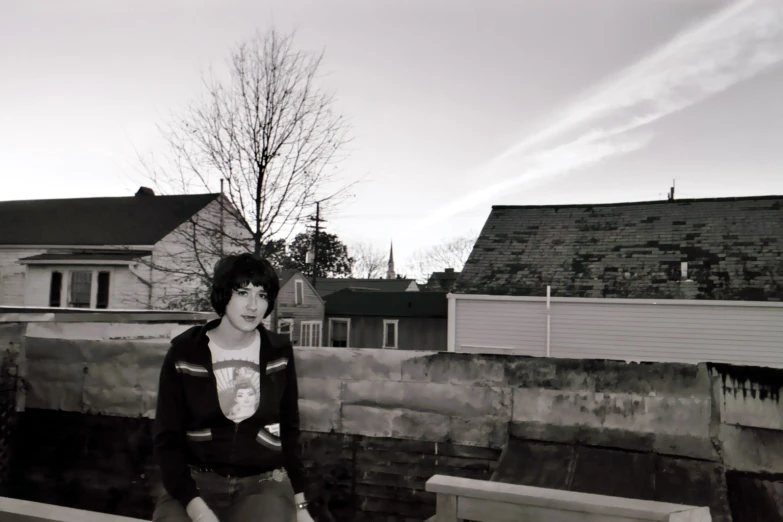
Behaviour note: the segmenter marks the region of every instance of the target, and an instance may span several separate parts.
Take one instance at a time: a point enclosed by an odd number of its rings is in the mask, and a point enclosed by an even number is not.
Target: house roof
[[[300,271],[293,269],[281,269],[276,272],[278,272],[278,276],[280,280],[280,287],[282,288],[295,274]]]
[[[546,295],[547,284],[551,286],[552,295],[583,297],[695,298],[715,299],[782,300],[783,295],[783,196],[694,199],[589,205],[494,206],[457,282],[455,293],[523,295]],[[681,282],[681,262],[687,262],[687,280]]]
[[[277,270],[280,281],[280,288],[286,285],[296,274],[300,274],[304,283],[311,288],[312,288],[311,280],[303,275],[300,270],[294,269],[280,269]],[[313,289],[314,294],[323,302],[323,297],[320,295]]]
[[[441,272],[433,272],[424,286],[424,290],[435,290],[450,291],[453,287],[460,275],[460,272],[455,271],[452,269],[447,269],[447,271]]]
[[[199,194],[195,195],[161,196],[143,195],[124,197],[6,201],[0,201],[0,244],[5,245],[153,245],[202,209],[209,203],[218,198],[220,194]]]
[[[418,291],[418,287],[415,283],[415,279],[371,279],[349,278],[316,278],[316,287],[319,294],[323,297],[338,291],[349,288],[384,292],[406,292],[414,283],[415,289],[410,291]]]
[[[447,317],[448,306],[445,292],[413,292],[409,291],[395,292],[361,291],[360,290],[344,289],[324,297],[325,313],[329,316],[379,316],[391,318],[400,317]]]

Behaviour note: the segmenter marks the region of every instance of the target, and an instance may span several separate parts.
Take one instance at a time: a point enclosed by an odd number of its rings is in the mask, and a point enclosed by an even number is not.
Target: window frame
[[[50,277],[48,306],[52,308],[58,308],[62,307],[62,295],[64,275],[62,270],[52,270],[48,273]],[[55,286],[55,278],[56,279],[56,285]]]
[[[333,347],[332,342],[333,322],[346,322],[346,347],[351,347],[350,338],[350,333],[351,319],[348,317],[330,317],[328,320],[328,328],[327,347]]]
[[[300,333],[299,346],[306,347],[320,347],[322,343],[322,338],[323,330],[322,325],[323,321],[317,320],[311,320],[309,321],[301,321],[300,326]],[[317,344],[309,344],[313,339],[313,327],[318,326],[318,333]],[[306,338],[304,334],[306,325],[310,327],[309,336]],[[305,344],[305,340],[307,340],[307,344]]]
[[[94,302],[96,309],[107,309],[109,308],[111,292],[111,272],[107,270],[96,270],[93,274],[93,280],[95,281]],[[99,301],[101,290],[101,277],[104,273],[106,277],[105,296],[105,302]]]
[[[294,305],[300,305],[304,304],[304,282],[300,279],[295,279],[294,284]]]
[[[294,318],[278,318],[277,323],[277,333],[283,335],[285,334],[281,330],[282,324],[287,324],[289,327],[288,335],[290,340],[293,340],[294,326]]]
[[[96,277],[95,271],[91,269],[74,269],[69,270],[67,284],[66,298],[67,308],[93,309],[95,301],[94,302],[93,294],[96,289],[95,281]],[[74,276],[77,274],[89,274],[89,292],[87,298],[86,306],[76,306],[74,299]]]
[[[399,345],[399,319],[383,319],[382,341],[381,346],[384,349],[398,349]],[[387,338],[387,325],[394,325],[394,346],[389,346],[386,344]]]
[[[112,281],[116,276],[115,270],[109,267],[97,267],[93,266],[88,268],[76,267],[70,267],[66,268],[58,267],[54,267],[48,268],[49,282],[49,291],[47,299],[47,305],[51,308],[75,308],[87,310],[97,310],[110,309],[112,302]],[[73,274],[77,272],[88,272],[91,274],[90,279],[90,292],[89,303],[87,307],[76,307],[72,306],[72,288]],[[105,306],[98,307],[98,296],[100,277],[103,273],[107,274],[106,278],[106,295]],[[59,284],[59,304],[53,307],[52,300],[53,278],[55,273],[61,274]]]

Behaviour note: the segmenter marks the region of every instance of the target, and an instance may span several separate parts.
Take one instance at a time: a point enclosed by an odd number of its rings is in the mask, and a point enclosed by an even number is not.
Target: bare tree
[[[388,266],[388,254],[373,244],[365,241],[361,241],[353,244],[349,248],[349,252],[354,259],[354,263],[352,269],[352,275],[355,277],[371,279],[384,277]]]
[[[206,94],[161,129],[168,146],[169,157],[165,169],[151,161],[142,161],[143,168],[161,193],[217,192],[220,186],[224,195],[211,210],[210,217],[201,216],[179,231],[184,248],[156,267],[187,280],[190,286],[198,286],[208,282],[216,259],[229,251],[252,251],[264,257],[274,258],[294,231],[310,217],[316,201],[321,201],[321,212],[327,212],[344,201],[351,186],[337,180],[337,165],[344,155],[348,126],[344,118],[333,111],[333,97],[316,86],[323,54],[313,55],[294,49],[293,35],[282,35],[273,29],[238,45],[231,53],[226,80],[205,79]]]
[[[408,265],[408,269],[416,280],[422,283],[426,282],[434,271],[443,271],[447,268],[452,268],[456,271],[461,271],[470,254],[477,239],[476,235],[455,237],[414,253],[411,261]]]

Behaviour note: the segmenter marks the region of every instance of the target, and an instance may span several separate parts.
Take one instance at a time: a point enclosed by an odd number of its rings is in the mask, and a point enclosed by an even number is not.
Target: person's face
[[[238,289],[234,291],[230,300],[226,307],[224,318],[236,329],[243,332],[250,332],[257,328],[261,322],[268,307],[267,294],[262,286],[248,285],[243,288]]]
[[[255,391],[249,388],[243,388],[238,390],[236,396],[236,402],[239,406],[244,407],[255,407]]]

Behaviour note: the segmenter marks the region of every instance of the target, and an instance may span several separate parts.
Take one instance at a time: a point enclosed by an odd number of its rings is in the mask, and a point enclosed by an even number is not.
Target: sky
[[[165,148],[158,129],[203,93],[202,73],[224,63],[233,45],[269,27],[295,34],[295,45],[304,52],[324,52],[320,87],[335,94],[334,107],[351,123],[349,157],[340,164],[343,180],[361,180],[352,190],[353,198],[327,216],[326,228],[347,243],[369,241],[385,251],[393,240],[398,272],[403,272],[419,250],[451,238],[479,233],[493,205],[604,203],[665,199],[674,179],[677,199],[783,194],[783,3],[778,0],[590,0],[330,0],[188,0],[80,1],[2,0],[0,8],[0,200],[125,196],[150,183],[139,166],[139,154],[156,154]]]

